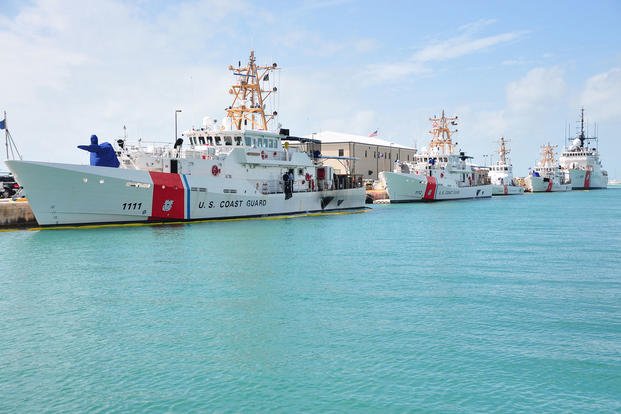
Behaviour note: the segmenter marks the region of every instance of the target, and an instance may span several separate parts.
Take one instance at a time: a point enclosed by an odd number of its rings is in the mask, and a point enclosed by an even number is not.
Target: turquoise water
[[[5,412],[376,412],[621,412],[621,188],[602,191],[526,195],[477,201],[375,206],[371,212],[351,215],[147,227],[0,233],[5,270],[0,274],[0,411]]]

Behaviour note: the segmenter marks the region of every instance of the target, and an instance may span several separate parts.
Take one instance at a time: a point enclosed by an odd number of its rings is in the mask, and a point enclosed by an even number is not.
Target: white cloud
[[[171,118],[175,108],[184,108],[179,129],[198,124],[205,114],[222,115],[224,106],[229,103],[228,90],[230,76],[223,61],[213,62],[213,58],[228,47],[218,36],[231,37],[239,23],[229,15],[244,16],[252,12],[243,1],[233,2],[217,1],[176,4],[153,15],[145,15],[148,11],[130,3],[107,1],[92,1],[87,7],[67,2],[40,0],[21,9],[14,19],[0,19],[0,48],[3,52],[0,76],[3,81],[2,104],[8,113],[13,136],[26,158],[59,161],[82,162],[89,159],[74,147],[84,142],[91,133],[98,133],[103,140],[112,140],[121,134],[123,124],[135,138],[172,139]],[[218,32],[207,28],[219,27]]]
[[[496,45],[514,40],[521,36],[523,32],[508,32],[496,35],[477,38],[472,38],[469,34],[449,39],[431,44],[418,51],[412,56],[411,61],[423,63],[438,61],[450,60],[490,48]]]
[[[333,71],[326,70],[316,73],[296,73],[289,70],[282,80],[280,101],[286,109],[280,119],[285,127],[290,127],[293,134],[299,135],[326,130],[361,134],[365,135],[379,127],[377,115],[374,110],[362,107],[360,103],[358,93],[360,92],[355,86],[355,82],[350,79],[347,74],[337,70]]]
[[[508,108],[513,111],[523,112],[544,110],[550,103],[558,100],[563,97],[566,91],[566,86],[563,71],[557,67],[550,68],[536,68],[531,70],[522,78],[508,84],[506,90]]]
[[[489,26],[496,23],[497,19],[481,19],[476,21],[467,23],[459,27],[459,31],[466,33],[474,33],[478,32],[484,28],[484,27]]]
[[[581,104],[588,109],[590,113],[597,114],[598,119],[601,121],[621,118],[621,68],[617,67],[603,73],[598,74],[589,78],[581,95]]]
[[[505,44],[518,39],[524,35],[526,31],[512,31],[489,36],[477,36],[479,31],[484,27],[494,23],[494,20],[482,20],[460,27],[460,35],[448,39],[435,41],[421,48],[404,60],[382,64],[368,65],[363,76],[377,81],[396,80],[412,75],[422,75],[432,73],[429,63],[451,60],[486,50],[498,45]]]
[[[375,39],[371,38],[367,38],[336,40],[337,39],[327,40],[317,32],[303,29],[296,28],[285,33],[278,32],[276,42],[290,49],[294,49],[301,51],[310,56],[327,57],[350,52],[364,54],[376,50],[379,46],[379,42]]]

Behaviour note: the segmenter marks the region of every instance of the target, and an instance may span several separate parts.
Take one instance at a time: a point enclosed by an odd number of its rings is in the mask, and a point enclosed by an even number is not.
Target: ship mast
[[[587,137],[585,133],[584,124],[584,108],[581,108],[580,123],[580,130],[577,136],[577,137],[580,141],[580,148],[583,148],[586,140],[595,140],[597,145],[597,136]]]
[[[506,143],[511,141],[505,139],[504,137],[500,137],[499,144],[500,144],[498,152],[499,156],[499,165],[505,165],[507,164],[507,160],[506,155],[510,153],[510,150],[506,148]]]
[[[433,136],[430,143],[430,150],[435,149],[440,153],[449,154],[453,153],[454,147],[452,140],[452,134],[457,132],[457,129],[453,130],[450,129],[449,122],[451,126],[456,126],[458,117],[446,117],[443,109],[441,117],[435,116],[429,119],[432,123],[432,130],[428,132]]]
[[[228,92],[234,96],[232,104],[226,109],[227,115],[231,120],[232,128],[239,130],[245,129],[262,130],[268,130],[268,123],[274,119],[278,114],[275,110],[270,114],[266,115],[265,110],[265,103],[269,97],[277,92],[277,86],[270,89],[264,89],[261,83],[270,81],[270,73],[278,70],[276,62],[269,66],[260,66],[256,65],[254,51],[251,51],[247,66],[242,67],[240,61],[237,68],[230,65],[228,69],[237,77],[236,82]]]
[[[541,146],[541,152],[540,167],[554,167],[556,164],[554,153],[555,148],[557,148],[557,145],[552,145],[549,143],[546,145]]]
[[[15,154],[22,161],[22,157],[12,137],[8,128],[6,111],[4,111],[4,118],[0,122],[0,129],[4,129],[5,136],[6,160],[12,159],[16,159]]]

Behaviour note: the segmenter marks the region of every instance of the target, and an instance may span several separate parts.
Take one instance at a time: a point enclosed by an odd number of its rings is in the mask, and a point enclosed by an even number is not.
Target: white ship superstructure
[[[559,158],[560,164],[567,180],[571,181],[573,189],[603,189],[607,188],[608,182],[608,173],[603,169],[600,158],[597,144],[599,139],[595,136],[589,137],[585,134],[584,121],[584,109],[581,109],[580,130],[569,146],[564,150]],[[594,141],[595,146],[589,147],[588,143]]]
[[[502,136],[499,141],[499,159],[497,163],[490,166],[489,171],[490,178],[493,190],[493,195],[507,195],[524,194],[524,188],[518,185],[515,181],[512,170],[513,166],[507,156],[510,151],[506,146],[507,140]]]
[[[555,158],[554,151],[557,146],[549,144],[541,146],[541,157],[536,167],[535,166],[524,180],[526,186],[526,190],[532,192],[553,192],[568,191],[572,189],[571,183],[567,180]]]
[[[294,140],[285,129],[274,132],[266,130],[270,116],[265,116],[261,83],[276,66],[257,67],[251,51],[249,66],[232,68],[239,81],[231,90],[237,99],[227,112],[231,129],[209,125],[185,133],[186,143],[180,138],[174,145],[133,145],[123,140],[118,141],[112,155],[120,160],[119,168],[95,165],[80,165],[27,161],[7,161],[7,165],[22,185],[38,222],[41,226],[75,224],[200,220],[207,219],[291,214],[364,208],[365,194],[361,177],[334,174],[331,167],[322,165],[313,155],[283,145],[283,139]],[[95,138],[88,150],[95,153],[99,147]]]
[[[451,137],[455,131],[450,128],[457,125],[457,117],[447,117],[443,111],[441,116],[429,118],[432,123],[431,138],[429,147],[417,153],[411,162],[396,161],[392,172],[386,171],[380,173],[380,180],[384,182],[391,203],[402,202],[448,200],[460,199],[489,198],[492,194],[492,187],[490,183],[487,169],[471,165],[466,162],[470,157],[461,152],[457,152]]]

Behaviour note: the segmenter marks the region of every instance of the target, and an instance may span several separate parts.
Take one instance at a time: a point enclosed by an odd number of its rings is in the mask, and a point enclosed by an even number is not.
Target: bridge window
[[[215,139],[215,145],[221,145],[222,139],[220,136],[216,136],[214,137]]]
[[[205,142],[205,138],[202,136],[200,136],[198,137],[200,144],[203,144],[204,146]]]
[[[209,136],[207,136],[207,141],[205,142],[209,145],[213,145],[214,141],[213,143],[213,137]]]
[[[235,144],[238,146],[240,146],[242,142],[242,138],[241,136],[237,136],[233,139],[235,139]]]
[[[230,136],[225,136],[224,138],[224,142],[226,146],[231,146],[233,142],[232,141],[232,137]]]
[[[252,147],[252,138],[248,137],[245,137],[245,142],[246,146],[250,147],[251,145]]]

